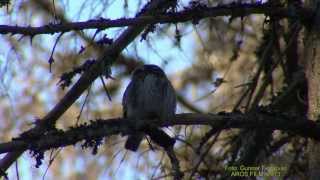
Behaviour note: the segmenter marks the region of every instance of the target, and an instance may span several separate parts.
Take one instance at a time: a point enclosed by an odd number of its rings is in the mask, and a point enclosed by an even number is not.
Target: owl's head
[[[149,74],[153,74],[160,77],[166,77],[165,73],[164,72],[159,66],[150,64],[146,64],[146,65],[141,66],[135,69],[133,73],[133,78],[137,78],[144,77]]]

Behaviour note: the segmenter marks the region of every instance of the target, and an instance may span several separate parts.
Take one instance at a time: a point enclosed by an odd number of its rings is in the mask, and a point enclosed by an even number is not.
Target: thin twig
[[[78,120],[76,120],[76,124],[77,126],[81,117],[81,115],[85,106],[85,105],[87,102],[90,92],[91,86],[89,86],[88,91],[86,95],[85,99],[82,105],[81,104],[81,108],[79,114],[76,119]]]
[[[199,167],[204,160],[204,159],[207,155],[215,143],[219,135],[219,134],[220,133],[216,134],[214,138],[210,144],[209,143],[208,147],[204,153],[202,154],[201,155],[198,162],[197,163],[193,168],[193,169],[189,178],[191,180],[193,179],[193,177],[197,171]]]
[[[179,161],[175,154],[173,147],[170,147],[166,149],[165,150],[170,160],[172,166],[173,172],[173,174],[174,180],[181,180],[183,178],[183,174],[180,169]]]
[[[54,62],[53,55],[57,44],[64,33],[65,32],[61,32],[57,38],[52,49],[51,54],[48,61],[49,63],[49,71],[52,72],[51,69],[52,71],[52,63]]]
[[[108,90],[104,81],[103,77],[101,75],[99,76],[102,83],[105,91],[110,102],[112,101],[111,96]]]

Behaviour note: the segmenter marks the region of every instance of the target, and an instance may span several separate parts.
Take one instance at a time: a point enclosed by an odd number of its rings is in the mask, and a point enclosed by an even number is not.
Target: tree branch
[[[0,34],[20,34],[28,36],[33,36],[41,34],[50,34],[67,32],[72,31],[78,31],[88,29],[97,29],[102,30],[115,27],[136,26],[145,26],[149,24],[166,23],[174,23],[191,21],[196,22],[205,18],[223,16],[230,16],[233,18],[238,17],[242,17],[254,14],[262,14],[268,16],[275,16],[279,18],[290,17],[299,18],[303,21],[310,18],[312,15],[311,10],[302,8],[294,10],[278,6],[273,6],[267,3],[261,4],[257,3],[253,4],[242,4],[232,3],[225,5],[219,5],[215,7],[200,6],[192,7],[188,7],[181,11],[176,13],[168,13],[156,15],[147,15],[131,18],[123,18],[112,20],[103,18],[79,22],[52,24],[36,27],[30,27],[32,26],[24,27],[4,25],[0,25]]]
[[[0,144],[0,153],[16,151],[28,149],[33,150],[39,150],[43,151],[53,148],[64,147],[69,145],[73,145],[80,141],[87,140],[92,140],[107,137],[113,135],[126,135],[138,130],[145,130],[151,127],[157,126],[164,127],[182,125],[203,125],[210,126],[215,129],[226,130],[234,128],[243,128],[280,130],[305,137],[314,139],[320,142],[320,125],[303,117],[295,116],[297,117],[276,114],[278,113],[269,114],[262,112],[260,113],[250,113],[246,114],[238,113],[208,114],[187,113],[177,114],[174,120],[170,121],[166,121],[160,124],[154,124],[154,122],[150,120],[146,120],[142,122],[151,122],[148,124],[130,124],[132,121],[121,118],[91,121],[90,124],[81,125],[77,127],[73,127],[66,131],[53,129],[45,134],[39,133],[31,137],[23,135],[8,142]],[[132,127],[138,128],[133,130]]]

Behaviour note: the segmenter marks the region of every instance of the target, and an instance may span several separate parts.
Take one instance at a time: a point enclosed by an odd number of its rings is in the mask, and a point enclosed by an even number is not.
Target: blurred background
[[[113,101],[109,101],[100,79],[96,80],[90,87],[57,122],[57,127],[65,129],[78,123],[82,123],[99,118],[105,119],[122,116],[122,110],[121,101],[124,90],[130,79],[130,75],[134,68],[142,64],[156,64],[164,69],[177,92],[178,98],[178,106],[177,113],[188,112],[217,113],[223,111],[232,111],[236,105],[238,110],[242,110],[244,100],[238,104],[241,97],[257,70],[259,62],[257,56],[262,53],[260,47],[264,37],[263,32],[267,29],[264,15],[253,15],[241,18],[221,17],[203,19],[197,23],[188,22],[184,23],[157,25],[154,32],[148,34],[144,41],[139,37],[126,48],[111,69],[113,79],[104,79]],[[43,117],[64,95],[71,86],[63,89],[58,85],[61,75],[84,63],[87,59],[94,59],[98,57],[101,51],[93,44],[104,37],[115,39],[126,28],[122,27],[103,30],[97,33],[95,29],[64,33],[59,40],[52,54],[53,48],[60,34],[45,34],[32,37],[17,35],[1,35],[0,62],[0,118],[1,142],[9,141],[20,133],[31,128],[35,119]],[[92,155],[90,149],[82,149],[80,144],[46,152],[45,160],[41,168],[36,168],[34,158],[27,152],[18,160],[16,166],[12,166],[8,172],[9,179],[16,179],[16,167],[21,179],[145,179],[160,177],[170,173],[170,164],[165,154],[160,151],[151,151],[146,140],[136,153],[125,151],[123,145],[126,138],[119,136],[105,138],[105,143],[99,147],[98,154]],[[0,20],[2,25],[35,26],[41,26],[53,23],[66,22],[86,21],[92,19],[106,18],[113,19],[124,17],[134,17],[147,1],[143,0],[130,1],[126,0],[84,0],[74,1],[62,0],[48,1],[32,0],[28,1],[12,0],[10,6],[3,6],[0,10]],[[201,126],[186,127],[185,126],[164,129],[171,135],[181,139],[176,143],[177,154],[183,170],[187,171],[196,165],[200,157],[194,151],[209,128]],[[215,166],[228,147],[224,140],[238,132],[229,130],[214,144],[206,158],[206,163]],[[275,80],[273,86],[267,89],[261,103],[268,103],[273,93],[282,87],[282,71],[275,70],[273,76]],[[228,0],[205,0],[200,2],[212,6],[232,2]],[[181,10],[191,5],[189,0],[180,0],[177,9]],[[54,60],[51,70],[48,63],[51,53]],[[256,1],[241,1],[249,3],[256,3]],[[72,83],[77,82],[78,74]],[[284,32],[288,29],[278,29]]]

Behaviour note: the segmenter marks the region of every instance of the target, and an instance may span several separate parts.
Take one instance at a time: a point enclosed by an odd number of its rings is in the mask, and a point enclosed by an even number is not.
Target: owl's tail
[[[125,148],[132,151],[137,151],[138,148],[144,136],[144,133],[135,133],[137,134],[130,135],[127,140],[125,144]]]

